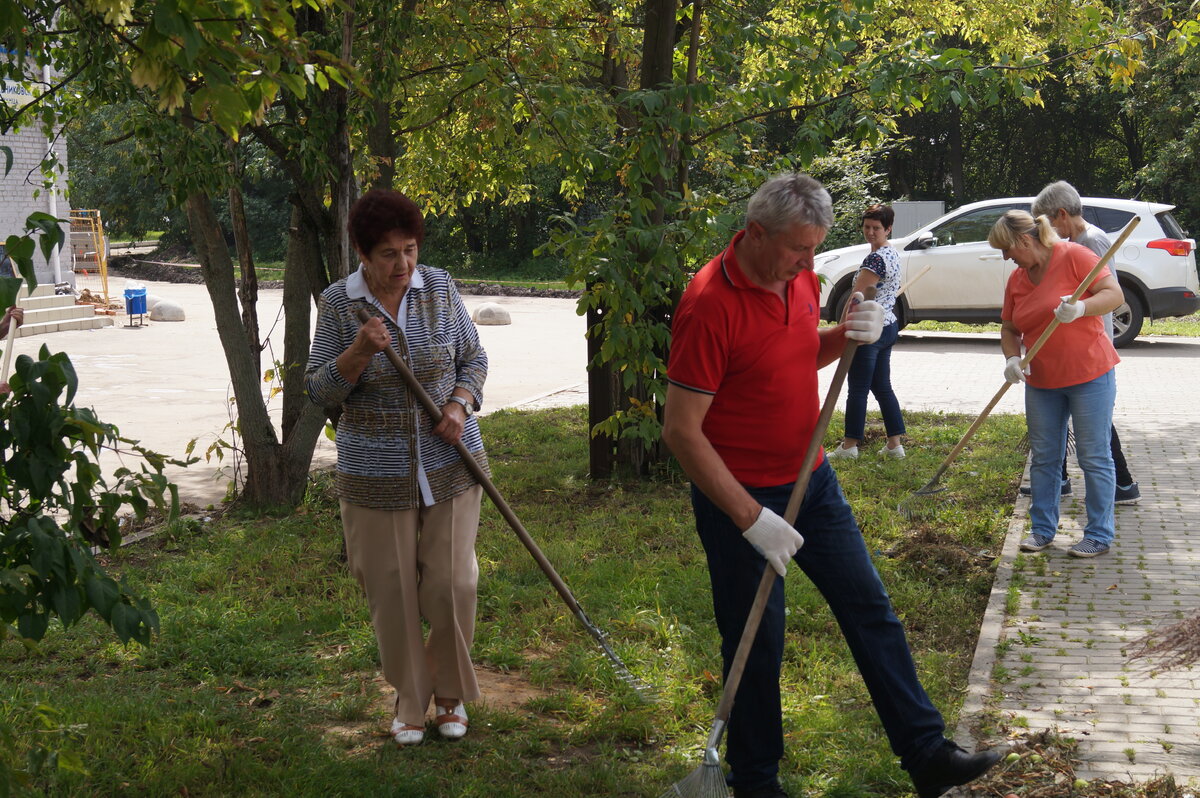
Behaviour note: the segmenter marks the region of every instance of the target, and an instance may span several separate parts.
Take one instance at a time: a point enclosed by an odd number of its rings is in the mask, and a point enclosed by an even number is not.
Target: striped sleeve
[[[336,360],[353,341],[345,339],[345,331],[337,305],[342,304],[333,299],[337,293],[335,284],[322,293],[318,303],[318,316],[306,371],[306,388],[310,401],[324,408],[332,408],[342,404],[355,386],[343,378],[336,366]]]

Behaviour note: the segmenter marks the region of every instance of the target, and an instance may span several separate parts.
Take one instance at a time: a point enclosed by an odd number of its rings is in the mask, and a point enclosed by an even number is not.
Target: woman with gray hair
[[[1067,550],[1075,557],[1094,557],[1108,552],[1115,535],[1114,509],[1115,475],[1110,449],[1110,430],[1116,389],[1114,367],[1119,359],[1100,318],[1125,301],[1118,282],[1109,269],[1104,268],[1076,303],[1067,301],[1097,263],[1098,257],[1088,248],[1060,239],[1045,215],[1035,219],[1023,210],[1009,210],[996,222],[988,238],[989,244],[1018,265],[1007,281],[1002,312],[1001,348],[1006,359],[1004,374],[1009,383],[1026,382],[1025,405],[1031,452],[1031,534],[1019,543],[1021,550],[1035,552],[1050,547],[1059,525],[1059,467],[1066,442],[1067,418],[1072,420],[1079,463],[1085,474],[1087,520],[1083,538]],[[1024,372],[1021,367],[1023,349],[1033,344],[1055,317],[1060,323]]]
[[[1034,200],[1032,210],[1034,216],[1045,215],[1060,237],[1082,245],[1102,257],[1110,247],[1112,242],[1104,231],[1084,220],[1082,201],[1077,191],[1070,183],[1060,180],[1047,185]],[[1111,444],[1110,449],[1116,471],[1115,504],[1136,504],[1140,498],[1140,490],[1129,469],[1122,448],[1119,436],[1114,425],[1111,430]],[[1062,463],[1062,478],[1061,495],[1070,495],[1071,488],[1067,473],[1067,462],[1065,451]],[[1106,333],[1111,341],[1114,336],[1112,312],[1103,316]],[[1021,492],[1028,496],[1028,488],[1022,487]]]

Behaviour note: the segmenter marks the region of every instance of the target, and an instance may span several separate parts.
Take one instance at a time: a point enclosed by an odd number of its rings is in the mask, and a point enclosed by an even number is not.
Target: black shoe
[[[1070,480],[1065,480],[1061,483],[1060,492],[1060,496],[1067,496],[1072,494],[1072,486]],[[1031,486],[1022,485],[1019,489],[1020,495],[1027,496],[1031,495]]]
[[[743,787],[739,788],[735,787],[733,791],[734,798],[789,798],[788,794],[784,791],[777,780],[768,784],[755,787]]]
[[[1137,504],[1140,499],[1140,492],[1138,483],[1134,482],[1130,486],[1126,487],[1117,486],[1115,494],[1115,503],[1119,505],[1130,505]]]
[[[981,776],[1001,759],[1000,751],[992,749],[970,754],[952,741],[947,740],[943,746],[933,755],[919,771],[910,774],[919,798],[937,798],[954,787],[965,784]]]

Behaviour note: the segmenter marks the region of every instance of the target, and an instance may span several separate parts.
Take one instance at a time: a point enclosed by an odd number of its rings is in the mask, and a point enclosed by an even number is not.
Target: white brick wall
[[[50,199],[39,166],[45,154],[47,141],[40,131],[40,125],[35,123],[19,131],[0,136],[0,144],[11,149],[13,154],[13,165],[8,174],[0,177],[0,245],[9,235],[22,234],[26,217],[35,211],[50,212]],[[55,185],[58,218],[66,220],[69,216],[70,206],[66,193],[67,175],[65,169],[67,162],[65,137],[60,137],[55,145],[55,152],[64,168]],[[53,270],[38,248],[35,254],[35,263],[39,282],[53,283]],[[61,270],[64,276],[71,270],[70,250],[68,245],[60,253]],[[63,224],[64,235],[68,233],[69,225]],[[3,157],[0,153],[0,172],[3,168]]]

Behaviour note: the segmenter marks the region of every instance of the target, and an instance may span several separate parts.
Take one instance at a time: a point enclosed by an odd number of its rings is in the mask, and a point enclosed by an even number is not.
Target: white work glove
[[[878,340],[882,332],[884,314],[882,306],[873,300],[863,300],[862,292],[855,292],[851,298],[851,305],[849,313],[846,318],[845,329],[846,338],[862,344],[871,344]]]
[[[763,507],[755,523],[743,532],[743,536],[759,554],[763,556],[781,577],[786,575],[788,561],[803,545],[804,539],[796,530],[781,517],[768,508]]]
[[[1059,306],[1055,309],[1054,314],[1060,323],[1070,323],[1080,318],[1085,315],[1085,301],[1081,299],[1073,303],[1069,302],[1071,295],[1061,297],[1062,300]]]
[[[1014,356],[1007,359],[1004,371],[1004,376],[1007,382],[1013,384],[1025,381],[1025,377],[1028,372],[1027,369],[1023,369],[1021,364],[1022,358]]]

